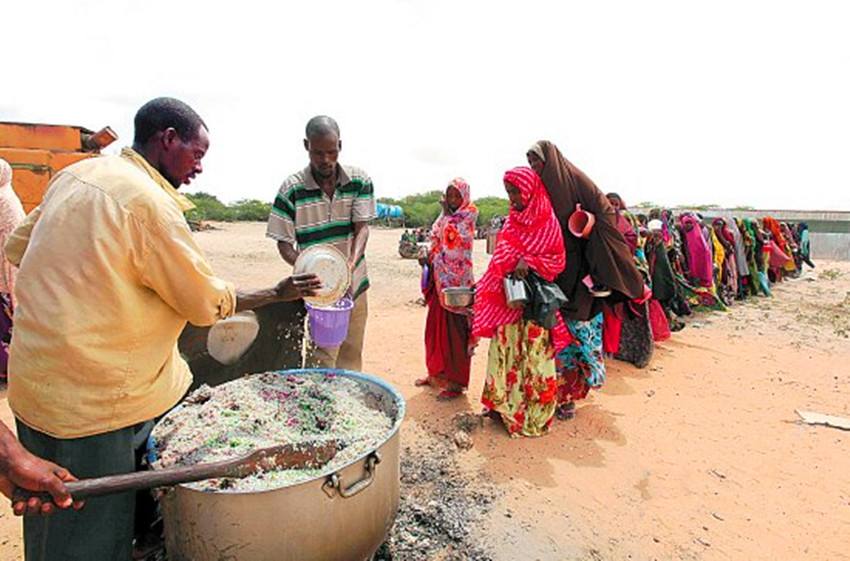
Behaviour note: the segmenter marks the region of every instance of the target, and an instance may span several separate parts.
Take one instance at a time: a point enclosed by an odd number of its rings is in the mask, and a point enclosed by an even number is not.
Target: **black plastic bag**
[[[553,328],[557,322],[556,314],[560,308],[567,304],[568,300],[559,286],[551,282],[546,281],[533,271],[530,271],[528,275],[524,280],[528,295],[528,300],[525,306],[523,316],[524,320],[530,320],[547,329]]]

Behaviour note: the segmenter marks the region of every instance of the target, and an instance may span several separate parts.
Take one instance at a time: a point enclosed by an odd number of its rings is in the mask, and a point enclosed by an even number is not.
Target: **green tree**
[[[271,210],[271,204],[266,202],[253,199],[244,199],[228,205],[223,203],[213,195],[203,192],[186,194],[188,198],[195,204],[196,208],[186,213],[187,219],[191,220],[232,221],[267,221]]]
[[[271,205],[270,203],[254,199],[247,199],[238,201],[230,205],[230,209],[233,214],[233,219],[240,221],[260,221],[264,222],[268,220],[271,210]]]
[[[186,213],[187,218],[191,220],[204,220],[227,221],[233,220],[231,213],[227,206],[213,195],[202,192],[197,193],[190,193],[186,196],[195,204],[195,208]]]
[[[429,226],[439,215],[441,210],[439,202],[443,195],[442,191],[434,191],[410,195],[401,199],[379,198],[377,202],[400,206],[404,213],[406,226],[413,227]],[[502,216],[508,213],[509,203],[507,199],[496,197],[485,197],[474,201],[479,211],[478,225],[488,224],[494,216]]]
[[[498,197],[485,197],[474,201],[479,211],[478,224],[480,226],[489,224],[493,217],[507,215],[509,211],[509,200]]]

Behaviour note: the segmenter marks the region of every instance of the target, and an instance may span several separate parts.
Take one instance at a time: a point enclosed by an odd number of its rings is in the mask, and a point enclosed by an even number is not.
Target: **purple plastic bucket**
[[[344,298],[330,307],[316,307],[306,302],[306,307],[308,312],[310,332],[312,341],[319,347],[325,348],[341,346],[347,335],[350,317],[354,304],[350,298]]]

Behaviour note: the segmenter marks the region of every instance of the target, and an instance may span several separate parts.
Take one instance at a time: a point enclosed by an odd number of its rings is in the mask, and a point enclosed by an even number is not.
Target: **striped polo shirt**
[[[349,258],[353,246],[353,223],[372,221],[376,216],[376,209],[373,186],[370,178],[364,171],[352,166],[339,165],[338,180],[333,197],[328,197],[316,182],[309,166],[288,177],[283,183],[274,201],[267,228],[267,236],[276,240],[289,243],[299,251],[318,244],[331,244]],[[352,292],[355,299],[369,287],[365,256],[365,251],[363,257],[356,263],[352,279]]]

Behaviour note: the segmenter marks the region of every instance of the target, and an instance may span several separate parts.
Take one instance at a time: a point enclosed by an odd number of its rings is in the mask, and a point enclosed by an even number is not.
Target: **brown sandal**
[[[426,377],[424,378],[420,378],[415,380],[414,384],[416,387],[429,386],[431,385],[431,381],[430,377]]]

